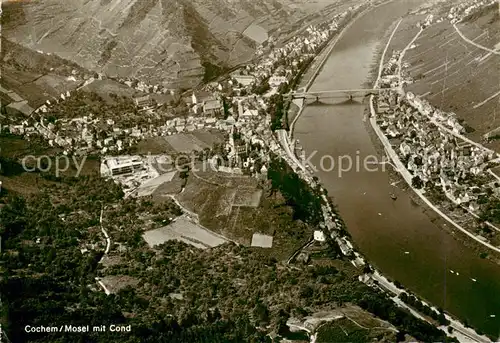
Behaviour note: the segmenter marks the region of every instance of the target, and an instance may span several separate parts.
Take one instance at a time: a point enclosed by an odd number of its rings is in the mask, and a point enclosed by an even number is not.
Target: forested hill
[[[262,250],[229,244],[210,249],[200,250],[179,242],[171,241],[154,250],[148,247],[142,238],[142,231],[181,214],[176,205],[170,202],[155,202],[148,198],[140,200],[125,198],[119,186],[97,177],[82,177],[58,180],[46,186],[37,194],[24,198],[14,195],[2,198],[4,204],[0,211],[0,221],[3,247],[1,257],[2,327],[12,342],[239,342],[271,342],[271,337],[286,337],[290,335],[286,322],[290,317],[301,318],[317,311],[356,305],[392,323],[401,332],[396,336],[392,331],[379,334],[380,341],[392,342],[408,334],[422,341],[441,341],[445,339],[443,332],[398,308],[384,295],[358,281],[359,272],[337,254],[335,246],[326,252],[321,264],[290,266],[267,255]],[[85,325],[96,326],[112,324],[131,325],[131,332],[47,333],[26,333],[25,325],[38,326]],[[107,296],[96,282],[95,277],[119,277],[118,292]],[[106,246],[100,228],[100,211],[104,208],[104,224],[113,242],[108,261],[99,264]]]

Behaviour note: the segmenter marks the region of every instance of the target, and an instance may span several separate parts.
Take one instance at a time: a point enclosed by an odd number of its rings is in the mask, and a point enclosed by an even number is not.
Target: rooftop
[[[204,108],[205,112],[207,110],[218,109],[222,108],[222,103],[218,100],[210,100],[205,103]]]

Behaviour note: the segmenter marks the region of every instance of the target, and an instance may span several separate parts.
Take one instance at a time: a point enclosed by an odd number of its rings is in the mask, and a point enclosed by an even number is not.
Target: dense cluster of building
[[[308,59],[314,57],[319,49],[337,32],[339,27],[347,22],[349,15],[359,10],[362,5],[357,5],[350,8],[346,11],[333,17],[331,21],[315,25],[311,25],[303,32],[292,39],[282,46],[272,48],[268,54],[262,56],[257,62],[249,64],[242,68],[233,72],[228,80],[224,82],[209,84],[208,88],[215,91],[222,91],[231,90],[235,95],[247,94],[257,85],[267,84],[270,90],[267,94],[273,94],[279,86],[290,81],[298,71],[300,65]]]
[[[289,82],[297,73],[299,64],[316,53],[348,18],[349,13],[359,10],[360,5],[334,17],[330,22],[310,26],[299,35],[282,46],[270,49],[269,53],[258,61],[232,73],[227,80],[207,85],[204,90],[195,90],[188,96],[183,96],[182,101],[186,106],[187,112],[179,116],[165,120],[162,124],[137,125],[133,127],[123,127],[118,119],[103,119],[89,113],[81,118],[67,119],[59,119],[49,122],[44,116],[50,115],[51,108],[56,102],[65,101],[71,94],[62,94],[60,99],[49,101],[36,110],[40,119],[29,118],[16,125],[10,125],[9,129],[13,133],[27,136],[38,135],[47,140],[50,145],[64,148],[66,152],[83,153],[118,154],[145,138],[186,133],[197,130],[216,129],[227,133],[229,138],[225,145],[229,165],[234,165],[236,159],[241,166],[253,171],[255,164],[261,171],[262,165],[268,158],[267,154],[270,146],[274,149],[279,149],[279,144],[275,140],[270,129],[270,116],[266,112],[268,104],[266,100],[284,83]],[[151,85],[131,80],[117,80],[137,90],[153,93],[164,94],[171,91],[157,85]],[[140,109],[145,116],[155,114],[157,107],[148,94],[134,99],[135,106]],[[266,92],[254,94],[255,86],[267,84]],[[85,84],[93,83],[88,79]],[[261,161],[256,165],[257,160]]]
[[[302,35],[297,36],[281,47],[273,49],[269,55],[261,60],[257,64],[249,65],[246,69],[248,74],[253,76],[258,80],[264,80],[268,78],[270,86],[276,87],[290,79],[299,64],[308,58],[315,56],[319,48],[323,46],[337,31],[339,27],[347,21],[349,14],[358,10],[362,5],[358,5],[342,13],[335,16],[330,22],[317,25],[312,25],[307,28]]]
[[[466,206],[473,212],[479,210],[478,198],[488,192],[496,192],[496,180],[492,175],[485,173],[496,161],[497,156],[493,151],[476,144],[462,136],[464,129],[457,119],[454,113],[447,113],[432,107],[429,103],[410,92],[388,90],[380,93],[377,99],[377,123],[388,138],[409,172],[413,175],[414,187],[427,189],[433,187],[442,191],[453,203]],[[395,52],[383,69],[383,74],[380,87],[384,88],[397,86],[400,71],[397,63],[400,52]],[[402,82],[412,81],[403,77]]]
[[[424,28],[428,26],[433,22],[438,23],[445,21],[455,24],[460,22],[465,18],[482,8],[492,5],[498,2],[497,0],[463,0],[451,6],[448,6],[448,0],[437,0],[438,4],[430,2],[411,12],[412,14],[423,15],[430,13],[427,17],[421,24]]]
[[[461,20],[480,8],[494,4],[498,2],[497,0],[470,0],[468,1],[461,1],[458,5],[451,7],[447,16],[447,19],[453,24],[460,22]]]

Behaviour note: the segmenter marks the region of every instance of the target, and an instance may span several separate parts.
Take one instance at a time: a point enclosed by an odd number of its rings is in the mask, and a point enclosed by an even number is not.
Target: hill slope
[[[416,42],[416,47],[407,52],[405,60],[410,63],[409,72],[416,82],[407,87],[409,91],[423,95],[433,105],[443,110],[456,113],[467,129],[469,138],[486,144],[496,150],[500,149],[500,141],[496,139],[486,143],[483,137],[488,136],[497,136],[500,131],[499,65],[500,59],[498,52],[500,37],[498,6],[495,4],[473,14],[457,25],[458,32],[449,22],[445,21],[430,26]],[[482,47],[474,45],[464,39],[460,34]],[[497,50],[494,54],[486,49]],[[409,43],[407,38],[404,44]]]
[[[56,54],[91,70],[105,73],[111,76],[136,78],[153,83],[162,83],[168,86],[189,87],[198,83],[203,77],[205,64],[209,63],[224,67],[235,65],[250,58],[256,46],[273,34],[289,32],[297,22],[307,17],[309,12],[332,4],[319,2],[305,6],[306,1],[278,0],[68,0],[9,1],[4,6],[4,11],[12,20],[4,20],[4,33],[7,38],[26,47]]]

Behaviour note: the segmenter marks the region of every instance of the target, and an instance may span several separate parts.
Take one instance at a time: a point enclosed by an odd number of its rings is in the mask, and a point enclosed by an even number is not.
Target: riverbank
[[[474,250],[477,256],[483,259],[486,259],[500,266],[500,257],[494,252],[488,252],[488,249],[465,234],[451,225],[448,225],[448,221],[446,220],[430,208],[427,205],[412,189],[410,185],[408,185],[402,175],[391,167],[386,169],[390,176],[390,184],[393,185],[393,193],[397,196],[400,194],[407,194],[411,199],[412,205],[421,209],[423,212],[435,226],[451,235],[456,240],[465,246],[466,248]],[[371,125],[367,120],[365,127],[377,152],[377,156],[386,156],[384,146]],[[369,117],[369,108],[365,116]],[[369,107],[367,103],[367,109]]]
[[[285,153],[283,157],[298,176],[308,184],[311,189],[316,189],[316,193],[323,201],[322,207],[324,223],[319,224],[323,229],[338,246],[343,255],[357,268],[369,271],[360,276],[359,280],[367,285],[380,290],[389,296],[389,297],[397,306],[405,309],[413,316],[436,327],[436,323],[418,312],[410,306],[403,302],[399,297],[403,290],[383,275],[366,261],[362,255],[356,251],[349,237],[345,235],[345,225],[334,210],[334,207],[329,198],[327,190],[316,181],[309,170],[298,160],[294,154],[289,148],[288,136],[285,134],[283,129],[278,132],[278,138],[283,150],[279,152]],[[485,343],[489,342],[488,338],[483,336],[479,335],[474,331],[450,316],[445,314],[445,318],[450,325],[443,325],[439,328],[445,334],[450,337],[461,338],[460,342],[472,342]],[[437,313],[442,312],[431,306],[431,310]],[[286,262],[290,263],[293,256]],[[405,293],[412,295],[410,292]]]
[[[308,183],[312,189],[317,188],[317,191],[321,196],[325,202],[323,206],[323,218],[330,236],[339,247],[344,256],[348,258],[355,267],[371,270],[371,271],[360,276],[360,281],[370,286],[377,288],[386,293],[389,297],[397,306],[405,309],[410,312],[413,316],[430,324],[435,326],[435,323],[402,301],[398,296],[404,292],[413,297],[413,294],[401,288],[384,276],[366,261],[362,255],[355,250],[352,243],[348,237],[340,235],[343,224],[339,219],[327,197],[327,192],[325,188],[317,184],[307,170],[307,168],[300,162],[289,148],[288,136],[281,129],[278,133],[280,144],[288,157],[287,162],[297,174],[301,178]],[[487,337],[476,333],[476,332],[448,314],[445,314],[445,318],[450,324],[438,327],[450,337],[456,338],[465,343],[472,342],[486,343],[491,341]],[[434,307],[430,307],[433,312],[440,313],[438,309]],[[292,256],[287,263],[294,257]]]
[[[397,297],[403,291],[376,270],[371,273],[366,273],[359,279],[369,285],[375,285],[383,291],[390,295],[391,298],[397,305],[406,309],[416,317],[426,321],[434,325],[434,323],[404,303]],[[359,268],[366,268],[367,263],[361,255],[352,249],[353,245],[346,237],[342,237],[335,231],[339,228],[335,225],[329,228],[329,233],[339,246],[343,254],[351,259],[352,264]],[[278,135],[279,141],[289,158],[288,161],[292,164],[292,168],[296,171],[302,170],[298,175],[313,186],[311,182],[311,176],[308,176],[307,168],[298,160],[291,149],[288,135],[284,134],[283,130],[279,130]],[[446,317],[450,322],[451,331],[455,330],[462,333],[461,335],[448,333],[451,337],[461,337],[463,342],[465,337],[477,342],[489,342],[487,338],[479,335],[472,330],[467,328],[461,323],[449,316]],[[324,210],[324,219],[326,223],[337,216],[336,215],[329,204]],[[326,190],[321,185],[318,192],[326,199]],[[377,80],[374,87],[376,87],[382,70],[380,66]],[[384,56],[387,50],[387,45],[382,54]],[[393,34],[396,30],[401,20],[394,29]],[[447,329],[449,327],[445,326],[443,328]],[[437,312],[437,309],[433,309]]]
[[[374,265],[392,280],[397,280],[422,298],[486,332],[495,335],[498,330],[497,320],[489,316],[498,312],[498,302],[495,297],[500,287],[498,266],[481,259],[478,254],[464,246],[454,237],[438,227],[441,219],[412,200],[409,192],[399,192],[396,202],[388,196],[396,190],[392,184],[399,181],[388,165],[385,171],[371,172],[361,169],[340,175],[322,169],[314,173],[333,199],[358,249]],[[375,63],[373,59],[376,53],[380,53],[398,19],[405,16],[414,4],[403,2],[393,2],[366,15],[348,30],[338,42],[334,51],[311,87],[313,91],[336,89],[360,88],[365,84]],[[320,106],[306,106],[296,124],[293,134],[300,142],[307,156],[317,153],[309,160],[313,166],[320,166],[322,156],[359,156],[361,160],[367,156],[380,156],[374,146],[367,131],[368,122],[362,122],[365,104],[338,104],[326,101]]]
[[[403,193],[408,195],[411,199],[414,206],[421,208],[423,213],[441,230],[445,231],[454,237],[455,239],[468,248],[473,249],[479,257],[489,260],[496,264],[500,265],[500,256],[494,252],[487,253],[488,249],[482,245],[448,223],[444,218],[427,206],[427,205],[412,189],[399,172],[390,167],[388,171],[395,194]],[[401,30],[409,30],[418,20],[412,18],[406,19],[402,22],[392,40],[390,40],[388,51],[393,49],[404,48],[401,39],[406,38],[407,42],[411,40],[419,30],[417,29],[407,32],[401,38]],[[383,61],[385,64],[391,56],[382,56],[382,50],[378,49],[374,55],[374,61],[372,66],[370,76],[363,85],[368,88],[373,86],[378,77],[379,64]],[[376,150],[379,157],[386,156],[386,152],[382,143],[371,124],[367,121],[365,124],[366,131],[370,134],[371,141]],[[370,114],[370,109],[369,102],[366,102],[365,118],[369,118]],[[383,41],[388,41],[393,28],[383,37]],[[399,38],[398,45],[395,45],[394,40]],[[412,24],[411,26],[408,21]]]
[[[429,197],[424,189],[418,189],[413,187],[412,180],[413,176],[401,162],[398,155],[394,150],[388,139],[380,129],[376,121],[377,117],[373,105],[374,96],[371,96],[369,105],[371,114],[370,122],[373,129],[379,140],[383,145],[385,153],[389,155],[396,166],[399,173],[403,178],[412,192],[417,195],[421,202],[431,209],[450,225],[442,225],[449,230],[459,230],[466,243],[474,242],[473,246],[482,249],[495,256],[498,262],[500,248],[489,242],[482,237],[471,231],[474,227],[471,228],[469,224],[463,224],[468,222],[472,218],[467,218],[469,214],[457,213],[450,210],[445,206],[458,205],[455,203],[446,204],[441,202],[435,203]],[[402,70],[403,61],[406,51],[415,46],[415,42],[425,29],[421,28],[400,53],[396,64],[396,68],[398,84],[398,92],[401,97],[406,97],[406,93],[403,89]],[[429,117],[429,120],[443,130],[454,136],[476,146],[481,149],[489,150],[474,142],[460,135],[455,133],[436,122],[433,118]],[[383,56],[380,60],[379,74],[374,87],[378,87],[378,81],[381,76],[381,68],[385,62]],[[420,111],[410,100],[409,102],[415,111]],[[473,212],[473,220],[479,218]],[[498,228],[491,226],[495,229]]]
[[[337,43],[343,36],[345,32],[355,24],[357,20],[373,9],[391,2],[395,0],[388,0],[374,5],[368,5],[368,7],[360,12],[356,13],[349,23],[341,29],[339,33],[334,37],[314,60],[302,77],[296,90],[302,90],[307,92],[330,56]],[[293,139],[294,128],[297,121],[300,117],[306,105],[306,101],[301,99],[301,103],[296,103],[298,110],[294,111],[292,121],[289,126],[288,137],[290,141]]]
[[[381,130],[376,121],[376,113],[374,107],[374,97],[372,94],[369,99],[370,118],[369,119],[370,125],[382,144],[386,153],[390,158],[394,164],[400,175],[404,180],[409,188],[429,207],[442,218],[446,220],[462,232],[470,236],[472,236],[451,219],[443,213],[426,198],[423,191],[412,186],[412,175],[406,168],[397,155],[388,139]],[[475,339],[479,341],[488,341],[486,337],[478,334],[472,330],[466,330],[466,326],[448,315],[446,317],[450,322],[450,326],[461,334],[452,336],[462,340],[471,339]],[[402,18],[397,24],[392,33],[381,55],[378,70],[377,77],[372,88],[378,88],[382,75],[382,71],[388,47],[402,20]],[[401,62],[404,57],[404,53],[409,46],[414,42],[423,31],[422,28],[408,44],[401,54],[398,63],[399,67],[397,75],[401,75]],[[394,294],[398,295],[398,292],[393,289],[386,289]],[[400,92],[404,94],[401,84],[401,78],[399,81]]]
[[[411,175],[402,163],[393,149],[391,145],[376,123],[376,115],[373,103],[374,103],[374,95],[370,95],[369,100],[370,116],[369,121],[373,129],[384,146],[391,159],[395,164],[401,175],[405,180],[410,188],[415,191],[416,194],[429,205],[431,205],[429,201],[423,196],[423,193],[413,187],[411,183]],[[467,339],[473,339],[477,341],[488,341],[487,337],[479,335],[473,330],[467,329],[462,323],[448,315],[446,315],[446,319],[450,322],[450,326],[442,326],[449,332],[449,327],[450,327],[459,332],[459,335],[451,333],[449,335],[463,341]],[[382,76],[382,71],[386,54],[390,43],[392,39],[403,19],[400,19],[397,23],[390,36],[381,55],[377,74],[377,78],[374,83],[373,88],[378,88],[380,80]],[[401,67],[401,62],[407,47],[411,45],[418,37],[422,33],[423,29],[421,29],[409,44],[404,49],[399,61],[399,67]],[[388,290],[394,294],[399,295],[398,290],[394,288],[397,285],[394,285],[393,289]],[[401,88],[401,79],[399,85]],[[413,314],[419,316],[416,312]],[[399,76],[401,70],[399,68]],[[392,299],[397,303],[396,299]]]

